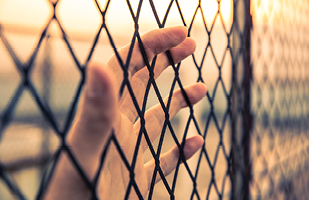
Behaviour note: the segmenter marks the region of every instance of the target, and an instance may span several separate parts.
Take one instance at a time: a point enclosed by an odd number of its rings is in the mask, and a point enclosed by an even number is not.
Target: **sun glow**
[[[12,25],[21,25],[31,27],[43,27],[49,20],[52,16],[52,4],[47,0],[30,0],[26,1],[20,0],[0,1],[0,23]],[[93,32],[99,28],[102,22],[102,17],[94,1],[76,0],[60,0],[56,8],[56,15],[66,30],[70,30],[77,33],[87,33]],[[110,0],[106,10],[107,0],[97,0],[100,6],[102,11],[106,11],[106,24],[116,31],[121,31],[126,28],[134,29],[134,22],[128,5],[130,5],[134,14],[136,16],[140,0],[132,0],[128,3],[124,0]],[[209,26],[212,24],[219,9],[221,13],[224,23],[231,24],[233,14],[232,10],[233,0],[223,0],[219,3],[215,0],[208,0],[206,1],[201,1],[199,12],[203,12],[205,23]],[[172,1],[169,13],[166,21],[165,26],[184,25],[179,12],[181,10],[186,25],[189,25],[199,4],[199,0],[177,0],[180,10],[177,5],[176,1]],[[159,28],[150,3],[146,0],[141,3],[141,8],[138,21],[141,31],[145,31],[150,28]],[[165,15],[171,1],[161,0],[153,0],[153,4],[156,10],[160,23],[163,23]],[[200,25],[204,20],[196,20]]]
[[[214,50],[220,61],[227,44],[227,40],[215,39],[221,37],[226,38],[226,33],[231,31],[233,20],[233,0],[222,0],[219,2],[216,0],[153,0],[153,5],[147,0],[97,0],[99,8],[94,0],[58,0],[55,11],[55,15],[57,18],[61,27],[65,32],[71,42],[72,48],[77,49],[76,54],[80,60],[85,60],[91,44],[102,24],[103,20],[100,10],[105,13],[105,23],[109,32],[113,37],[116,48],[120,48],[131,42],[134,33],[135,23],[133,18],[138,15],[137,23],[141,34],[153,29],[161,27],[181,26],[185,25],[188,27],[192,26],[190,36],[196,40],[197,48],[195,56],[200,60],[202,58],[204,50],[208,40],[204,22],[209,32],[213,27],[212,35],[217,35],[213,37],[211,43],[215,46]],[[0,0],[0,24],[4,26],[5,32],[11,36],[29,35],[31,39],[26,40],[22,37],[15,37],[11,40],[14,46],[17,47],[21,55],[25,55],[26,60],[32,52],[31,48],[35,46],[43,30],[54,15],[51,0]],[[55,38],[62,39],[61,31],[56,21],[52,20],[51,24],[48,27],[48,34]],[[95,54],[91,59],[98,60],[108,60],[109,56],[113,53],[112,48],[108,48],[110,51],[104,50],[105,53]],[[106,33],[103,29],[98,40],[100,44],[109,45],[109,41]],[[155,16],[152,6],[155,8],[157,16]],[[84,41],[86,45],[78,43],[80,41]],[[103,59],[102,55],[107,55]]]

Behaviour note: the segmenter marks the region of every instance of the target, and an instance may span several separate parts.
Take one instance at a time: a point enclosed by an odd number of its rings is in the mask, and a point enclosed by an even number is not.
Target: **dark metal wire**
[[[207,82],[202,72],[208,55],[212,57],[219,75],[215,81],[213,90],[206,93],[206,101],[209,105],[208,113],[204,120],[204,126],[199,125],[195,112],[184,89],[180,74],[181,63],[174,63],[170,51],[165,52],[174,72],[174,76],[167,101],[165,106],[158,86],[154,78],[154,70],[157,59],[156,55],[152,60],[148,60],[139,29],[139,20],[142,7],[146,1],[140,0],[135,14],[130,0],[124,1],[131,15],[134,25],[134,31],[126,60],[121,59],[115,41],[106,21],[106,16],[112,0],[106,1],[105,5],[100,5],[98,0],[93,1],[101,16],[101,25],[94,37],[85,61],[81,62],[78,58],[65,29],[56,13],[58,1],[50,2],[52,9],[52,15],[41,34],[29,59],[23,63],[8,40],[0,21],[0,38],[8,52],[21,78],[12,98],[0,115],[0,145],[3,134],[12,122],[12,117],[23,93],[29,91],[39,109],[53,131],[59,138],[61,142],[60,146],[54,154],[42,177],[36,198],[41,200],[48,187],[56,166],[62,153],[66,153],[92,195],[92,199],[98,199],[97,189],[101,170],[104,166],[104,162],[110,145],[114,144],[128,172],[130,180],[126,189],[124,199],[128,199],[132,192],[136,193],[139,199],[144,199],[135,180],[135,167],[142,137],[146,140],[155,165],[148,195],[148,199],[153,199],[156,179],[159,175],[170,199],[177,199],[176,186],[179,181],[180,164],[182,164],[191,181],[192,187],[190,199],[209,199],[212,191],[218,199],[222,199],[227,191],[225,183],[231,182],[232,186],[230,193],[232,199],[250,199],[250,185],[254,187],[258,194],[258,199],[262,197],[262,192],[263,183],[252,172],[252,166],[257,162],[261,162],[266,165],[270,162],[265,155],[260,155],[263,137],[268,137],[272,144],[279,131],[284,132],[282,137],[289,139],[289,134],[285,129],[299,137],[309,138],[308,134],[300,134],[301,131],[308,133],[308,113],[303,113],[299,119],[293,118],[291,109],[295,109],[299,104],[304,110],[309,104],[309,94],[298,88],[309,91],[308,75],[303,81],[288,76],[283,78],[277,77],[275,81],[270,81],[268,72],[264,72],[262,81],[254,81],[254,67],[258,59],[262,61],[267,69],[269,60],[265,58],[250,58],[252,22],[250,11],[250,0],[233,0],[233,22],[229,30],[222,15],[221,6],[222,2],[218,0],[217,12],[211,24],[207,26],[205,13],[202,0],[198,1],[191,21],[186,21],[181,8],[181,3],[177,0],[170,0],[163,18],[158,17],[156,1],[148,0],[159,29],[165,27],[172,9],[176,7],[182,24],[188,27],[188,37],[192,35],[198,14],[201,15],[205,33],[204,38],[208,40],[204,47],[200,61],[194,53],[192,60],[195,66],[192,70],[197,70],[196,82]],[[128,160],[113,132],[101,154],[99,169],[93,180],[89,180],[73,153],[66,144],[66,137],[71,125],[85,80],[85,72],[87,65],[92,58],[100,37],[103,33],[107,34],[108,40],[123,72],[123,80],[119,93],[120,97],[126,88],[131,98],[141,124],[132,160]],[[41,100],[38,90],[31,80],[31,73],[40,48],[46,37],[47,31],[53,21],[60,30],[62,39],[81,76],[75,93],[75,97],[69,105],[63,128],[59,124],[52,108]],[[291,168],[290,164],[282,162],[272,169],[266,167],[263,178],[269,179],[270,191],[269,197],[275,199],[282,193],[288,198],[293,197],[300,199],[307,199],[308,195],[308,187],[303,187],[303,192],[297,193],[296,177],[300,180],[302,185],[309,185],[308,178],[298,174],[293,178],[288,177],[287,168]],[[191,169],[184,156],[183,148],[190,127],[194,126],[198,134],[206,140],[213,124],[220,141],[216,147],[213,160],[205,145],[199,151],[195,170]],[[129,81],[128,69],[130,65],[133,49],[137,44],[140,48],[143,59],[149,72],[149,79],[147,84],[143,101],[140,107],[137,101],[133,89]],[[151,143],[145,124],[145,113],[151,87],[154,91],[165,117],[157,148]],[[179,87],[189,108],[189,114],[182,137],[179,140],[170,120],[169,113],[172,95],[176,87]],[[160,168],[160,158],[163,144],[166,139],[167,130],[179,149],[180,154],[171,185]],[[308,53],[308,41],[294,41],[278,30],[273,32],[268,30],[266,25],[263,32],[259,33],[256,40],[261,41],[268,35],[279,35],[277,41],[274,36],[269,40],[271,44],[277,42],[286,48],[300,46],[303,52]],[[222,59],[217,57],[212,40],[215,24],[217,20],[221,23],[224,35],[227,39],[227,44],[224,48]],[[4,166],[0,161],[0,178],[15,197],[24,200],[24,193],[10,176]],[[296,61],[292,58],[280,57],[281,61],[276,61],[288,71],[290,65],[294,66],[303,65],[308,66],[308,59],[305,54],[302,59]],[[232,77],[231,90],[222,76],[223,72],[223,66],[227,56],[232,58]],[[309,175],[308,157],[309,153],[308,148],[304,148],[296,158],[301,164],[299,171]],[[226,108],[223,113],[223,117],[219,117],[216,111],[215,102],[221,86],[226,100]],[[219,164],[219,155],[222,150],[226,163],[226,170],[221,185],[216,179],[216,169]],[[201,174],[202,170],[208,170],[212,173],[204,196],[200,190],[198,179],[204,179]],[[273,93],[281,91],[284,97],[277,100],[275,95],[270,95],[269,99],[270,111],[263,103],[263,93],[265,89]],[[223,134],[227,127],[231,127],[231,150],[223,140]],[[287,109],[288,116],[284,119],[270,119],[272,112],[279,113]],[[250,158],[252,139],[257,147],[258,159]],[[251,103],[252,95],[256,95],[258,99],[251,109]],[[276,174],[281,174],[282,181],[278,184],[275,179]],[[262,127],[265,132],[261,131],[255,135],[254,130]],[[287,91],[295,88],[296,94],[292,95]],[[280,157],[278,152],[273,150],[269,152]],[[245,22],[243,31],[241,22],[243,16]],[[240,72],[244,74],[242,80],[238,80]],[[302,4],[295,1],[292,5]],[[208,166],[204,169],[203,163]],[[274,149],[273,144],[269,149]],[[302,31],[308,33],[308,29]]]

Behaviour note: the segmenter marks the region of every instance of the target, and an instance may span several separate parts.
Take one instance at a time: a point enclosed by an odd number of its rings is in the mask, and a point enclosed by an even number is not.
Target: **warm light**
[[[280,7],[282,4],[281,0],[271,0],[273,1],[265,0],[252,0],[251,3],[251,12],[254,25],[255,24],[266,24],[271,25],[276,24],[276,20],[279,18],[277,18],[281,9]]]
[[[22,25],[30,27],[43,27],[43,24],[46,24],[51,17],[51,3],[47,0],[29,0],[27,1],[19,0],[0,1],[0,23],[5,24],[9,24]],[[66,30],[70,30],[79,33],[93,33],[98,29],[102,21],[102,17],[94,1],[76,0],[60,0],[57,6],[56,14],[61,23],[63,24]],[[127,4],[126,0],[111,0],[108,7],[106,18],[108,26],[115,31],[119,31],[127,28],[131,29],[135,26]],[[158,28],[157,22],[154,16],[153,11],[148,0],[143,0],[139,20],[139,24],[142,31],[152,28]],[[218,11],[218,4],[217,0],[209,0],[205,1],[201,1],[201,5],[207,26],[211,25]],[[199,0],[178,0],[186,24],[189,25],[196,9],[199,4]],[[183,25],[176,2],[175,0],[172,4],[165,26]],[[232,23],[232,0],[222,0],[220,4],[220,8],[224,23]],[[159,18],[162,23],[170,1],[164,0],[153,0]],[[131,0],[130,3],[135,16],[140,0]],[[102,10],[105,10],[107,0],[98,0],[99,3]],[[202,20],[196,20],[198,21],[202,24]]]
[[[224,21],[226,25],[231,26],[233,22],[233,0],[221,0],[220,7],[220,11]]]
[[[1,0],[0,3],[0,24],[13,25],[21,25],[27,27],[37,27],[45,23],[46,23],[47,17],[47,16],[51,16],[51,7],[50,2],[49,4],[47,0],[29,0],[25,1],[21,0],[7,0],[5,1]]]

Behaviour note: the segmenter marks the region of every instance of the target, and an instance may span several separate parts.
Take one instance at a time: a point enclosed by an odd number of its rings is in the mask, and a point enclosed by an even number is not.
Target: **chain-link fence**
[[[303,1],[197,0],[146,1],[140,0],[74,1],[70,0],[46,1],[30,0],[32,1],[0,1],[0,91],[1,95],[0,108],[1,117],[0,128],[0,199],[40,199],[48,187],[62,151],[70,154],[70,149],[66,148],[66,135],[71,125],[83,87],[86,67],[89,61],[104,63],[123,46],[128,43],[139,45],[142,50],[141,34],[151,29],[179,25],[189,27],[188,36],[196,39],[197,47],[195,54],[178,64],[173,64],[155,82],[150,75],[143,106],[135,108],[139,111],[139,118],[144,119],[145,109],[162,102],[162,98],[166,96],[170,99],[173,91],[179,87],[187,98],[182,86],[197,82],[205,82],[208,88],[207,96],[196,105],[180,112],[171,121],[166,114],[166,119],[160,135],[145,154],[145,160],[159,159],[161,154],[176,144],[181,149],[181,144],[187,136],[198,134],[204,136],[205,144],[190,160],[184,162],[182,152],[175,171],[156,185],[152,184],[146,199],[250,199],[263,199],[288,198],[306,199],[307,171],[307,128],[308,80],[306,67],[308,63],[308,23],[306,19],[309,6],[307,1]],[[144,60],[151,75],[156,62],[156,57],[152,61]],[[134,176],[128,186],[127,193],[133,192],[138,194],[138,188],[134,187]],[[125,74],[130,61],[117,58]],[[134,169],[135,163],[123,158],[124,162],[129,163],[128,171]],[[117,137],[112,137],[109,144],[118,145]],[[161,169],[158,163],[153,177],[158,176]],[[130,85],[124,77],[123,88],[130,89]],[[147,137],[147,130],[141,125],[140,133]],[[161,104],[164,111],[169,113],[169,107]],[[77,169],[76,160],[73,155],[71,159]],[[95,194],[95,185],[88,188]],[[80,171],[81,177],[85,177],[84,172]],[[124,154],[119,147],[119,155]],[[138,140],[135,148],[139,148]],[[90,183],[86,177],[85,182]]]
[[[308,1],[275,1],[252,1],[253,30],[252,33],[252,54],[253,72],[252,95],[252,109],[254,117],[254,124],[251,137],[252,181],[250,185],[253,199],[308,199],[308,104],[308,59],[309,51],[308,29],[309,25],[308,17],[309,5]]]
[[[205,146],[189,161],[184,163],[182,167],[178,164],[174,173],[156,185],[152,184],[147,198],[160,199],[207,199],[228,198],[231,189],[230,162],[231,113],[230,108],[232,54],[231,47],[233,1],[165,1],[89,1],[85,3],[62,1],[40,3],[41,9],[47,8],[48,16],[38,16],[46,19],[37,28],[32,30],[19,24],[18,26],[1,21],[2,59],[6,61],[2,65],[2,77],[1,92],[5,94],[1,107],[1,197],[6,198],[31,199],[35,198],[40,199],[48,186],[61,152],[70,152],[66,147],[65,139],[75,112],[84,81],[84,69],[90,60],[104,63],[112,53],[118,55],[118,49],[128,42],[140,41],[140,33],[155,28],[163,28],[167,26],[181,25],[189,27],[188,35],[197,41],[197,52],[179,65],[173,64],[155,83],[150,76],[149,83],[153,89],[148,88],[145,93],[144,106],[149,107],[162,101],[162,97],[171,95],[176,88],[180,88],[184,93],[183,86],[197,81],[206,82],[208,86],[207,96],[197,105],[195,111],[190,105],[188,110],[178,114],[173,120],[166,119],[158,140],[149,145],[150,151],[146,152],[145,159],[159,159],[160,155],[175,144],[182,148],[181,144],[188,135],[201,134],[205,139]],[[128,186],[128,191],[139,193],[132,180]],[[125,72],[129,63],[118,57],[121,66]],[[145,61],[150,72],[152,71],[156,58],[152,61]],[[139,118],[144,118],[145,108],[136,107],[139,112]],[[7,1],[1,6],[8,6],[3,10],[10,10],[10,5],[15,3]],[[159,175],[161,169],[159,165],[154,170],[154,177]],[[98,23],[94,29],[86,26],[94,21]],[[87,15],[91,16],[95,12],[98,18],[86,19]],[[25,185],[22,181],[34,179],[30,185]],[[118,145],[116,137],[111,137],[111,143]],[[124,78],[123,87],[131,88]],[[147,135],[142,125],[140,133]],[[26,6],[24,14],[32,10]],[[84,33],[86,29],[91,29],[92,33]],[[166,113],[169,108],[161,104]],[[179,161],[184,161],[181,153]],[[130,163],[124,156],[124,162]],[[25,45],[32,45],[31,50]],[[119,154],[123,154],[120,147]],[[134,161],[130,167],[134,168]],[[139,43],[141,50],[143,45]],[[135,146],[139,147],[139,141]],[[82,23],[84,17],[86,22]],[[76,163],[73,156],[72,161]]]

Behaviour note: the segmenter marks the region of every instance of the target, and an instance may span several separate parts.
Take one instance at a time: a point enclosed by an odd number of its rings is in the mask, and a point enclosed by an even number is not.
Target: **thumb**
[[[89,168],[97,167],[98,160],[107,140],[110,136],[117,112],[117,98],[115,86],[115,83],[112,76],[101,66],[94,64],[87,65],[85,91],[82,97],[82,101],[77,114],[76,120],[68,136],[68,141],[75,155],[84,168],[89,173]]]

